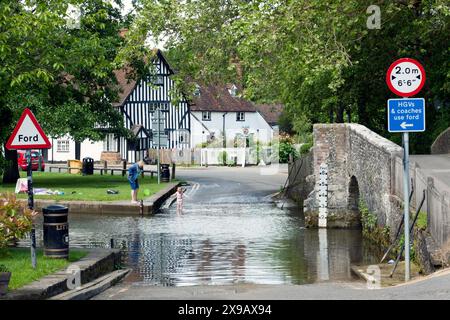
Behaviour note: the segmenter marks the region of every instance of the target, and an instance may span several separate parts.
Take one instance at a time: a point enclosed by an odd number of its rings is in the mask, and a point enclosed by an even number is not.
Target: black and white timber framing
[[[121,153],[121,158],[131,162],[135,162],[144,158],[146,154],[147,149],[156,147],[153,143],[152,138],[153,134],[152,121],[157,108],[164,111],[164,128],[165,132],[168,136],[168,142],[166,146],[161,148],[180,149],[190,148],[190,106],[184,95],[175,88],[175,82],[169,77],[175,74],[160,51],[158,50],[153,60],[153,64],[155,69],[155,75],[138,80],[125,94],[118,106],[123,115],[125,127],[133,131],[137,139],[136,141],[128,141],[124,137],[120,137],[116,146],[117,151]]]

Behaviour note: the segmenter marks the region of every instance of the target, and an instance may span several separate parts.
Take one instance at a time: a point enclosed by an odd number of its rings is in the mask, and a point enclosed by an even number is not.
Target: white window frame
[[[236,121],[245,121],[245,112],[237,112],[236,115]]]
[[[114,134],[107,134],[104,139],[103,142],[103,151],[110,152],[118,152],[118,140],[116,140]]]
[[[197,97],[201,95],[200,88],[200,86],[196,84],[195,87],[193,94],[193,95]]]
[[[202,111],[202,121],[211,121],[211,112],[209,111]],[[204,116],[206,115],[207,117]]]
[[[235,85],[231,85],[233,86],[228,90],[231,96],[233,97],[237,97],[237,87]]]
[[[64,153],[69,153],[70,151],[70,141],[65,139],[58,139],[57,142],[57,152]]]

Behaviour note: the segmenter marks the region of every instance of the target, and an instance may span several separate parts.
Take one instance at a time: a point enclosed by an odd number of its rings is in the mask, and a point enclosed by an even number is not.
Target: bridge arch
[[[350,180],[348,188],[348,201],[347,210],[355,212],[359,212],[359,203],[360,199],[359,186],[357,179],[353,174],[350,178]]]

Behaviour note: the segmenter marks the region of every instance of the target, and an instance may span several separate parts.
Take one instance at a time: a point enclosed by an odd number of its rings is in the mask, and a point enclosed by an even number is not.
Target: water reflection
[[[269,202],[259,201],[252,201],[252,203],[237,203],[197,204],[185,205],[183,216],[178,216],[174,210],[150,217],[136,217],[70,214],[70,240],[72,246],[95,247],[109,247],[110,239],[114,239],[117,247],[121,247],[126,252],[124,263],[134,269],[126,281],[144,285],[183,286],[205,284],[227,284],[240,282],[268,284],[280,284],[284,283],[301,284],[321,281],[352,280],[350,265],[354,263],[371,263],[377,259],[377,255],[364,245],[360,230],[316,230],[304,229],[303,216],[296,210],[281,210]],[[38,243],[42,244],[42,230],[38,229]]]

